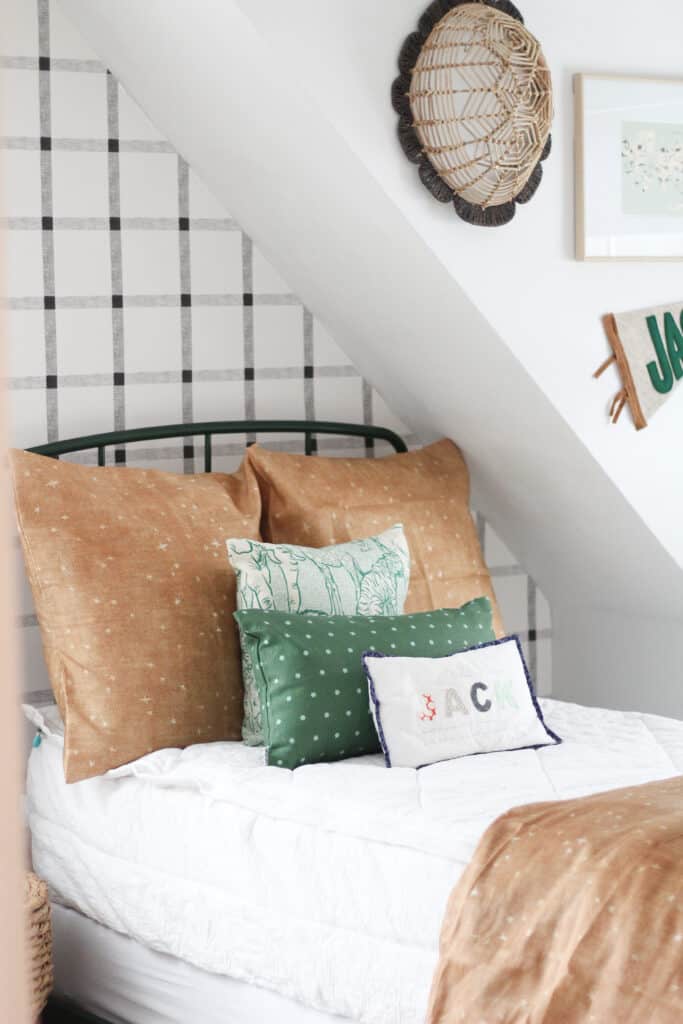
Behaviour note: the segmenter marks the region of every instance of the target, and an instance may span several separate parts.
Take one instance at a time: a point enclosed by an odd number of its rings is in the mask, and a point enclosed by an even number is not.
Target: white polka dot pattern
[[[681,776],[572,800],[526,805],[510,811],[490,826],[449,900],[441,932],[440,958],[433,983],[427,1023],[524,1020],[579,1024],[636,1023],[676,1024],[683,1019],[683,888],[681,865],[683,845],[683,780]]]
[[[235,576],[225,556],[225,541],[234,534],[259,537],[260,499],[257,482],[246,461],[236,474],[181,475],[127,468],[93,468],[14,451],[11,462],[21,538],[39,620],[50,680],[66,726],[65,767],[67,782],[99,774],[156,749],[241,736],[242,694],[238,639],[231,615],[235,608]]]
[[[411,556],[411,580],[405,606],[407,612],[426,611],[446,607],[456,607],[483,594],[491,599],[496,635],[505,635],[493,590],[469,507],[469,474],[464,459],[453,441],[443,440],[422,449],[377,459],[311,458],[268,450],[258,445],[249,447],[248,458],[259,479],[265,512],[262,528],[266,541],[320,546],[344,542],[376,533],[399,521],[403,523]]]

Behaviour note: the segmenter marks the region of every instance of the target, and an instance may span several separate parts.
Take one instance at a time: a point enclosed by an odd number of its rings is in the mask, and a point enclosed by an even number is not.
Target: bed
[[[590,709],[546,699],[543,703],[547,723],[565,737],[562,746],[455,760],[420,770],[385,769],[379,756],[298,769],[294,774],[263,766],[262,750],[237,743],[213,744],[149,755],[127,770],[68,786],[62,773],[60,723],[54,711],[35,720],[44,738],[29,760],[27,803],[35,869],[49,882],[55,903],[56,991],[106,1020],[144,1024],[201,1020],[239,1024],[269,1018],[300,1024],[322,1024],[338,1016],[367,1024],[420,1024],[424,1017],[443,910],[451,890],[490,821],[517,804],[577,796],[683,773],[683,724],[654,716]],[[187,1015],[195,997],[202,1014]]]
[[[246,1024],[267,1019],[290,1024],[328,1024],[341,1019],[366,1024],[422,1024],[438,952],[439,929],[449,894],[470,860],[484,831],[497,816],[520,804],[580,796],[683,774],[683,723],[650,715],[602,710],[547,700],[541,702],[547,725],[563,737],[563,745],[462,758],[421,769],[386,769],[379,755],[305,766],[291,772],[264,765],[263,749],[226,741],[157,751],[99,777],[67,786],[62,769],[63,728],[56,707],[30,711],[40,739],[28,759],[27,806],[35,870],[49,882],[54,909],[56,997],[50,1016],[79,1006],[82,1019],[124,1024],[179,1024],[200,1019],[209,1024]],[[204,469],[212,469],[212,435],[304,432],[306,454],[314,454],[317,434],[339,434],[389,442],[399,452],[406,447],[391,431],[352,425],[260,421],[255,423],[204,424],[95,436],[32,449],[53,457],[94,447],[103,466],[107,446],[179,436],[204,436]]]

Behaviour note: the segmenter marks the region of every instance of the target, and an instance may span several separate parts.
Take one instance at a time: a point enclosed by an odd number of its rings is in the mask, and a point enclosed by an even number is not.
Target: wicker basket
[[[52,952],[52,929],[47,885],[33,873],[27,873],[25,883],[25,902],[28,968],[29,972],[29,998],[32,1015],[36,1019],[44,1008],[53,985]]]
[[[399,115],[398,138],[407,158],[418,166],[422,183],[440,203],[453,203],[457,215],[469,223],[493,226],[508,223],[515,214],[516,204],[528,202],[541,182],[542,162],[550,154],[550,130],[553,113],[551,76],[539,43],[523,24],[522,16],[510,0],[432,0],[419,20],[417,30],[406,37],[398,59],[400,74],[392,86],[392,104]]]
[[[519,195],[540,160],[549,132],[552,118],[551,77],[539,43],[521,23],[497,8],[476,2],[457,5],[436,24],[423,45],[412,73],[409,98],[414,118],[413,122],[424,151],[438,174],[459,197],[484,208],[508,203]]]

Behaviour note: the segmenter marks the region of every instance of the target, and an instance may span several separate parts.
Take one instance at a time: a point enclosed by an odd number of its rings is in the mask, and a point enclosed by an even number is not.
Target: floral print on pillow
[[[322,548],[313,548],[282,544],[269,544],[247,539],[232,539],[227,541],[229,559],[237,577],[237,608],[305,614],[380,616],[402,614],[410,579],[410,555],[402,524],[397,524],[377,536]],[[242,643],[243,660],[244,702],[243,740],[251,746],[263,743],[260,701],[248,652]]]

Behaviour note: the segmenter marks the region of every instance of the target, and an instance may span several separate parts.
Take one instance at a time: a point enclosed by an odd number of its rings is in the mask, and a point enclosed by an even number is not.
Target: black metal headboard
[[[212,436],[217,435],[271,433],[304,434],[305,455],[312,455],[316,450],[316,435],[321,434],[362,438],[370,448],[377,439],[391,444],[396,452],[407,452],[407,446],[399,436],[389,429],[370,425],[307,420],[254,420],[250,421],[221,421],[148,427],[85,436],[48,443],[30,448],[31,452],[58,459],[62,455],[96,449],[99,467],[106,465],[106,448],[138,442],[191,437],[204,437],[204,472],[210,472],[212,468]]]

